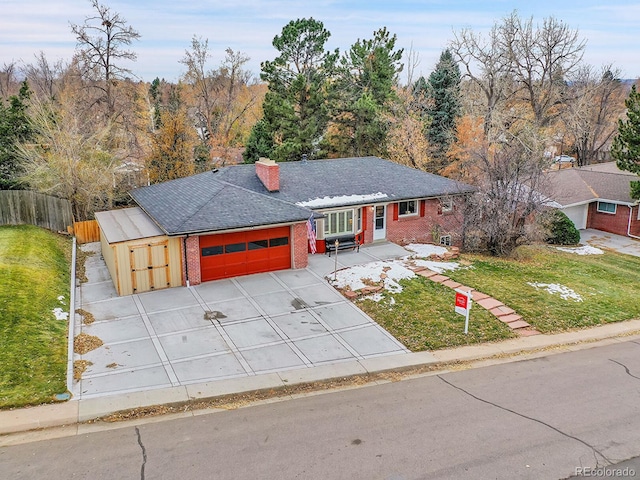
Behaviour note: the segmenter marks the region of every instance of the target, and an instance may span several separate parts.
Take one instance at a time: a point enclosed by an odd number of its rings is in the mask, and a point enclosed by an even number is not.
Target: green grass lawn
[[[478,256],[464,256],[472,264],[472,268],[455,270],[448,274],[452,279],[475,288],[496,298],[515,310],[529,323],[543,333],[555,332],[632,319],[640,317],[640,303],[638,297],[640,282],[640,258],[608,251],[603,255],[579,255],[563,252],[549,246],[526,246],[519,248],[512,259],[500,259]],[[529,286],[527,282],[536,283],[559,284],[570,288],[582,297],[582,301],[562,299],[559,295]]]
[[[400,281],[404,291],[398,293],[384,293],[381,301],[377,302],[367,299],[358,302],[358,306],[368,314],[412,351],[430,350],[506,339],[516,336],[507,326],[481,307],[473,306],[470,313],[469,332],[466,336],[464,330],[465,317],[454,312],[455,296],[454,290],[421,277]]]
[[[611,252],[600,255],[579,255],[563,252],[549,246],[525,246],[519,248],[512,258],[505,259],[476,255],[463,255],[460,262],[466,267],[444,273],[456,281],[490,295],[512,308],[534,327],[545,334],[613,322],[640,318],[640,304],[638,297],[640,282],[640,258]],[[464,317],[454,313],[454,291],[423,278],[400,281],[405,289],[400,293],[384,293],[382,301],[362,300],[357,304],[380,324],[413,351],[437,349],[504,339],[516,336],[509,328],[475,303],[471,310],[469,335],[463,333]],[[558,284],[569,288],[581,296],[582,301],[561,298],[559,294],[551,294],[544,289],[532,287],[529,283]]]
[[[1,226],[0,234],[0,408],[18,407],[49,402],[53,400],[53,394],[66,392],[67,330],[68,322],[55,319],[53,308],[61,307],[65,312],[69,312],[69,292],[71,243],[69,239],[37,227],[29,226]],[[64,295],[62,302],[57,299]]]

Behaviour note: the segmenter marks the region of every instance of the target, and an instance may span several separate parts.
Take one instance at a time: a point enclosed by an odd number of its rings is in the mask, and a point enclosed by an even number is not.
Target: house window
[[[356,211],[356,215],[357,221],[356,228],[358,232],[362,230],[362,209],[360,208],[359,207]]]
[[[417,200],[411,200],[409,201],[405,201],[399,202],[399,210],[398,212],[399,216],[408,216],[417,214]]]
[[[602,213],[606,213],[615,214],[616,212],[617,205],[613,203],[607,202],[599,202],[601,201],[597,202],[597,211]]]
[[[453,212],[453,202],[451,198],[441,198],[440,201],[440,213],[444,214]]]
[[[451,235],[442,235],[444,236],[440,236],[439,243],[444,246],[451,246]]]
[[[354,212],[351,208],[350,210],[335,211],[326,213],[326,217],[324,223],[324,229],[325,237],[330,236],[334,236],[352,233],[354,233],[354,229],[353,220]]]

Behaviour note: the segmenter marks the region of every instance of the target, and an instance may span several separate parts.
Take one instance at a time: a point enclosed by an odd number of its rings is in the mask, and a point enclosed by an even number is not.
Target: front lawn
[[[55,394],[66,392],[67,338],[68,321],[55,319],[54,309],[58,308],[69,313],[70,243],[69,239],[37,227],[29,226],[1,226],[0,232],[0,323],[0,408],[16,407],[51,402]]]
[[[459,268],[442,273],[454,280],[491,296],[513,309],[526,321],[542,333],[550,333],[614,322],[640,318],[640,304],[638,297],[640,282],[640,258],[611,252],[598,255],[580,255],[564,252],[549,246],[521,246],[511,258],[503,259],[479,255],[462,255]],[[475,303],[472,308],[468,336],[463,333],[464,317],[454,313],[454,290],[418,276],[400,281],[402,292],[384,291],[376,301],[366,297],[358,302],[358,306],[413,351],[436,349],[506,339],[516,335],[503,323]]]
[[[513,259],[499,259],[481,256],[464,256],[472,263],[472,268],[455,270],[447,274],[454,280],[470,286],[490,295],[512,308],[534,327],[544,333],[557,332],[575,328],[582,328],[607,323],[640,318],[640,303],[637,298],[640,284],[640,258],[608,251],[602,255],[579,255],[563,252],[555,248],[546,246],[527,246],[518,248]],[[550,293],[543,287],[536,288],[528,283],[565,286],[580,297],[563,299],[558,293]]]
[[[476,305],[472,307],[470,314],[469,333],[465,336],[464,331],[465,317],[454,312],[455,296],[454,290],[421,277],[399,281],[403,288],[402,292],[396,293],[385,292],[379,302],[367,298],[358,302],[358,306],[408,348],[413,351],[430,350],[500,340],[515,337],[514,332],[484,309]]]

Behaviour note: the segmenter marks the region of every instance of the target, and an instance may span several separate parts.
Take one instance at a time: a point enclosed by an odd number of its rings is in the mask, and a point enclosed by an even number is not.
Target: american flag
[[[317,252],[316,243],[316,237],[315,222],[312,215],[307,222],[307,230],[310,250],[313,255]]]

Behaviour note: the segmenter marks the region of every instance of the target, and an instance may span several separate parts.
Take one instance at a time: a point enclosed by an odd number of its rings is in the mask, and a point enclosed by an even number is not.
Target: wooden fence
[[[1,190],[0,195],[0,225],[9,225],[32,224],[54,231],[67,231],[69,227],[73,225],[73,219],[71,205],[67,200],[31,191],[19,190]]]
[[[76,222],[73,223],[73,232],[76,237],[78,243],[81,244],[100,241],[100,232],[99,227],[97,221],[93,220],[88,220],[90,221]]]

